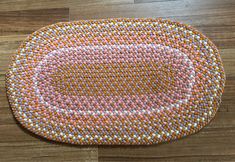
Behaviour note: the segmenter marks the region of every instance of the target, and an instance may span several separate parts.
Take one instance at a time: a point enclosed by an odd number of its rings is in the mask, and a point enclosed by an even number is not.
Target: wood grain
[[[1,0],[0,3],[0,161],[139,161],[225,161],[235,161],[235,57],[235,0],[138,0],[112,0],[108,1],[102,0],[56,0],[52,1],[46,0]],[[216,44],[220,51],[226,73],[227,81],[220,108],[214,120],[200,132],[194,135],[175,141],[158,145],[144,146],[75,146],[52,142],[43,139],[33,134],[22,128],[12,115],[6,95],[5,82],[5,74],[11,57],[22,41],[32,32],[46,25],[61,21],[72,21],[82,19],[91,19],[110,18],[113,17],[160,17],[167,18],[189,24],[199,30],[212,40]]]
[[[0,12],[0,36],[5,35],[26,34],[32,33],[34,31],[46,25],[61,21],[68,21],[69,12],[69,8],[63,8],[61,9],[49,9],[33,10],[13,11]]]

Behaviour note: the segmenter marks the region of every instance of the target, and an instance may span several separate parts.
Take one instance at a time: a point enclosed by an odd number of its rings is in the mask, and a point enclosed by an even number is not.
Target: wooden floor
[[[105,0],[4,0],[0,0],[0,161],[104,161],[187,161],[235,161],[235,0]],[[5,74],[11,57],[21,42],[25,39],[27,35],[44,26],[52,23],[64,21],[70,21],[84,19],[111,18],[112,17],[161,17],[175,20],[190,24],[198,29],[212,40],[219,48],[225,69],[227,78],[225,91],[222,100],[222,104],[216,117],[211,123],[200,132],[196,134],[180,140],[164,144],[149,146],[73,146],[51,142],[39,138],[21,127],[14,119],[10,110],[6,95],[5,82]]]

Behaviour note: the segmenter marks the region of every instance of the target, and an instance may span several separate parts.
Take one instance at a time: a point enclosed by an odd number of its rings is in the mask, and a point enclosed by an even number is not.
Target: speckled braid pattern
[[[167,20],[147,18],[141,19],[120,18],[116,19],[87,20],[71,22],[64,22],[47,26],[33,33],[22,43],[17,52],[13,57],[6,78],[6,84],[9,101],[15,117],[24,127],[36,134],[51,140],[74,144],[103,144],[107,145],[116,144],[154,144],[177,139],[195,133],[208,124],[215,115],[218,109],[225,83],[225,75],[221,59],[217,48],[209,39],[195,29],[187,25]]]

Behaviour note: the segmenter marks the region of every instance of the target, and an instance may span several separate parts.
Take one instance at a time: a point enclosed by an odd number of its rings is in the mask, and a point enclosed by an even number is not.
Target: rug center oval
[[[178,50],[166,46],[156,45],[141,45],[122,45],[90,46],[71,48],[63,48],[53,51],[45,56],[45,57],[38,65],[36,71],[36,87],[41,99],[49,106],[55,106],[63,109],[105,111],[122,110],[124,111],[133,109],[136,110],[159,110],[168,107],[179,107],[179,105],[187,101],[191,94],[191,90],[194,80],[194,70],[193,65],[186,55]]]

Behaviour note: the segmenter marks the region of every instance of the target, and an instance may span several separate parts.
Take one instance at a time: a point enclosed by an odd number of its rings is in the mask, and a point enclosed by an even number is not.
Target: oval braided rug
[[[195,133],[208,124],[215,115],[220,103],[225,81],[225,76],[219,52],[213,43],[202,34],[188,25],[161,19],[134,19],[122,18],[120,19],[107,19],[57,23],[43,28],[33,33],[22,43],[13,59],[6,77],[6,82],[8,98],[15,117],[24,127],[36,134],[51,140],[75,144],[154,144],[180,138]]]

